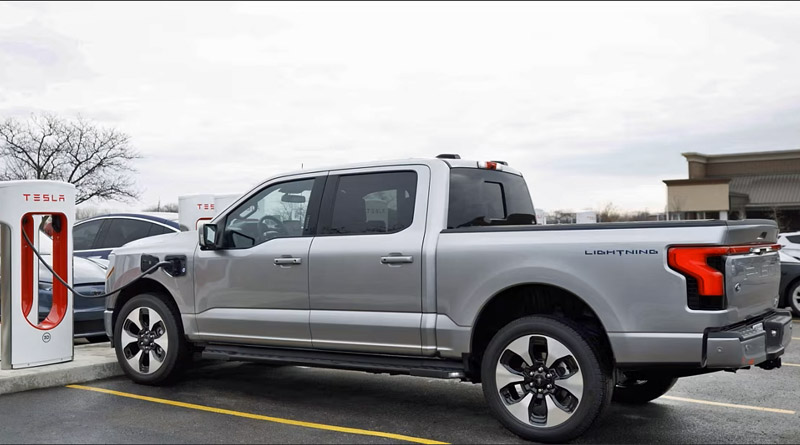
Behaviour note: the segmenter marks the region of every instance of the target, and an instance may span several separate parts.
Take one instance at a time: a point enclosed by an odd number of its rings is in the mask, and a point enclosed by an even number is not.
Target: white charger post
[[[72,225],[75,219],[75,186],[64,182],[37,180],[0,182],[0,369],[15,369],[69,361],[73,360],[73,294],[62,284],[53,277],[52,304],[49,312],[43,320],[39,322],[38,305],[38,260],[25,238],[24,233],[38,251],[38,224],[43,216],[50,215],[53,220],[51,267],[66,282],[72,287],[72,256],[73,252],[72,235]]]

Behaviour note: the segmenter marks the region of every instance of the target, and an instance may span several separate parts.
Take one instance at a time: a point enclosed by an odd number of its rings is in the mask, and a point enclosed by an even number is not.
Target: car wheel
[[[665,394],[674,386],[678,379],[673,377],[656,377],[645,380],[631,379],[616,385],[612,399],[615,402],[626,404],[645,404]]]
[[[577,437],[589,428],[609,403],[613,389],[613,381],[598,349],[593,347],[589,336],[567,320],[541,316],[531,316],[514,321],[500,330],[489,343],[483,358],[481,371],[484,395],[492,412],[506,428],[524,439],[540,442],[563,442]]]
[[[177,309],[170,306],[161,298],[152,294],[142,294],[133,298],[124,305],[117,316],[114,333],[114,344],[118,360],[124,372],[134,381],[138,383],[154,385],[169,383],[178,376],[189,355],[189,350],[183,331]]]
[[[800,280],[792,285],[787,293],[787,302],[792,311],[796,317],[800,317]]]

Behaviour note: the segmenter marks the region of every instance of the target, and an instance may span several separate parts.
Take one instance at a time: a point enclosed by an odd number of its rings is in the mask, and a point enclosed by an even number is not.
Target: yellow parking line
[[[782,363],[782,366],[789,366],[796,367],[800,367],[800,364],[786,363]]]
[[[793,340],[800,340],[800,337],[792,337]]]
[[[770,412],[774,413],[795,415],[797,412],[790,410],[786,410],[780,409],[759,407],[755,406],[734,404],[717,402],[693,399],[680,397],[668,396],[662,396],[661,398],[678,401],[694,403],[717,406],[733,408]]]
[[[386,438],[424,444],[447,444],[444,442],[396,434],[354,428],[344,427],[279,418],[212,407],[140,395],[101,388],[78,385],[67,385],[68,388],[78,389],[91,391],[173,406],[246,418],[302,427],[346,433]]]

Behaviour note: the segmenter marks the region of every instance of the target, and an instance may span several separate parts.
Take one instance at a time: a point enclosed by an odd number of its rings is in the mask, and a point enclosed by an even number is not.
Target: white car
[[[780,234],[777,239],[778,243],[782,246],[781,251],[786,254],[795,258],[800,259],[800,232],[793,232]]]

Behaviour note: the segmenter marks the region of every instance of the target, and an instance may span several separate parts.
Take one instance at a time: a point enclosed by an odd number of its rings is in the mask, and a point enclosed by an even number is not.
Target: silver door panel
[[[196,308],[198,313],[214,308],[234,307],[239,308],[304,309],[309,308],[307,283],[308,265],[307,259],[312,237],[298,237],[296,238],[276,238],[248,249],[236,249],[209,251],[198,250],[195,266],[196,286]],[[299,264],[287,265],[275,265],[275,259],[284,257],[301,259]]]
[[[311,340],[308,328],[309,310],[286,310],[256,309],[214,308],[197,315],[197,321],[202,330],[199,334],[200,338],[209,341],[216,341],[296,347],[311,347]]]
[[[381,258],[399,250],[398,245],[403,244],[409,235],[405,231],[394,234],[378,235],[354,235],[339,237],[316,237],[313,243],[310,276],[311,308],[319,310],[349,310],[403,312],[412,312],[419,313],[421,309],[421,266],[419,260],[409,263],[387,264],[382,263]],[[418,246],[410,241],[401,253],[408,256],[419,258],[421,251],[421,242]]]
[[[420,355],[421,351],[420,329],[422,314],[418,313],[355,311],[325,311],[311,310],[311,319],[313,347],[323,349],[403,354],[408,355]]]

